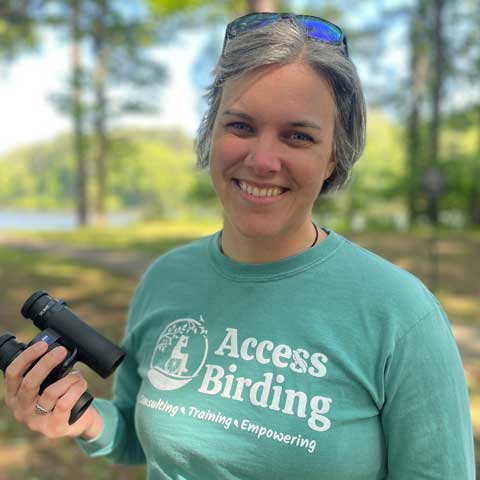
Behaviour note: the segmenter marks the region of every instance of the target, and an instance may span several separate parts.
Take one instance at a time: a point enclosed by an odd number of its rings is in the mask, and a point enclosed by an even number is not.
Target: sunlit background
[[[347,35],[350,53],[362,80],[369,109],[367,147],[345,190],[319,198],[313,213],[316,222],[334,229],[417,275],[438,296],[448,313],[464,363],[469,388],[475,433],[480,435],[480,82],[480,5],[477,0],[266,0],[186,1],[151,0],[0,0],[0,326],[28,342],[36,330],[18,314],[24,299],[39,287],[67,299],[84,317],[115,339],[120,340],[129,300],[140,274],[153,258],[168,249],[221,228],[221,211],[206,172],[195,168],[194,135],[206,106],[203,95],[221,48],[226,22],[251,11],[293,11],[321,16],[341,25]],[[0,411],[0,480],[23,479],[144,478],[144,469],[113,468],[101,459],[84,462],[77,448],[68,441],[51,442],[40,438],[12,420],[10,413]],[[110,384],[86,371],[95,394],[108,396]]]

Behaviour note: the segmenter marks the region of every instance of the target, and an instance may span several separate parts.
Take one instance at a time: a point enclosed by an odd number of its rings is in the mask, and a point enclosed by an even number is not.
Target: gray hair
[[[353,164],[358,160],[364,150],[366,131],[366,109],[362,87],[355,67],[351,60],[344,55],[340,47],[331,45],[309,38],[303,27],[290,19],[286,19],[260,28],[245,32],[229,40],[214,72],[215,77],[213,83],[207,88],[206,97],[208,104],[208,109],[199,126],[195,142],[195,149],[197,157],[197,166],[204,168],[208,166],[214,125],[221,101],[223,86],[228,79],[237,78],[246,73],[267,65],[301,63],[308,65],[326,78],[331,87],[336,106],[333,147],[336,164],[332,174],[324,183],[320,194],[339,189],[348,181]]]

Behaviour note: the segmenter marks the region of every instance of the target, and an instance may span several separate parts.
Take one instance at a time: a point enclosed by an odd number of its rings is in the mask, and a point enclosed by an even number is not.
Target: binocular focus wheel
[[[94,399],[94,397],[88,392],[84,392],[71,411],[69,421],[69,425],[71,425],[77,421],[85,412],[88,408]]]

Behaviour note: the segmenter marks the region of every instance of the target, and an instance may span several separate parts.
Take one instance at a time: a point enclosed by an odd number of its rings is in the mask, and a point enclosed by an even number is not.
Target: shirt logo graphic
[[[203,318],[199,320],[186,318],[173,321],[163,330],[158,339],[152,358],[148,377],[152,385],[159,390],[175,390],[185,385],[198,375],[204,364],[208,353],[208,340]]]

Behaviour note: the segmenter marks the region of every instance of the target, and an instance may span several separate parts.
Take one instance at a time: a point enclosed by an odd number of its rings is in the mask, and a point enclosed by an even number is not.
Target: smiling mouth
[[[252,185],[242,180],[234,179],[234,183],[244,192],[256,197],[260,198],[265,197],[269,198],[272,197],[277,197],[283,194],[289,190],[286,188],[276,186],[272,187],[264,188],[260,188]]]

